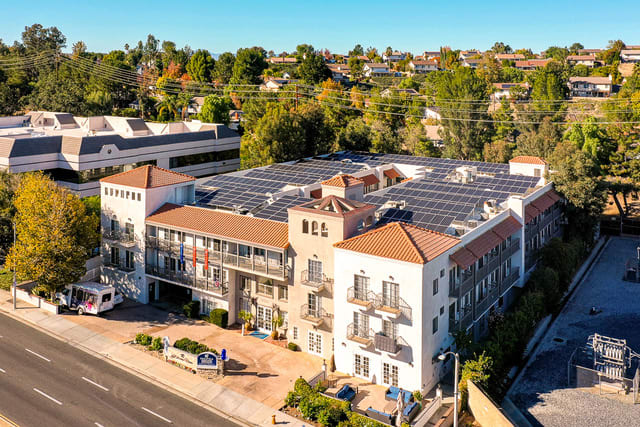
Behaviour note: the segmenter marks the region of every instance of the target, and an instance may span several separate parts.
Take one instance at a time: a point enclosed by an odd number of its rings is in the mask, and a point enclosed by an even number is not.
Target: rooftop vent
[[[462,183],[469,183],[474,182],[477,175],[477,167],[462,166],[455,169],[455,174],[453,178],[454,181]]]

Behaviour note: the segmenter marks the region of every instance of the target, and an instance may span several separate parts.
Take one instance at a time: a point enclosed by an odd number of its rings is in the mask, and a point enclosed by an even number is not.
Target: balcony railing
[[[103,265],[106,267],[115,268],[121,271],[127,272],[131,272],[135,270],[135,263],[130,263],[127,265],[125,258],[121,258],[114,260],[109,256],[104,256],[103,261]]]
[[[311,274],[308,269],[301,272],[301,281],[302,285],[312,288],[316,291],[319,292],[325,289],[330,290],[333,283],[333,279],[329,278],[324,274]]]
[[[392,315],[396,317],[396,318],[402,315],[410,321],[412,317],[412,310],[410,306],[400,297],[394,298],[388,298],[381,294],[378,294],[374,303],[375,309]]]
[[[516,282],[520,275],[520,267],[514,267],[516,268],[512,268],[510,273],[507,277],[503,278],[502,282],[500,286],[500,291],[501,295],[503,293]]]
[[[354,287],[349,287],[347,293],[347,301],[350,303],[355,304],[369,308],[375,304],[376,295],[372,291],[357,289]]]
[[[497,283],[492,286],[490,285],[487,295],[481,300],[476,304],[476,319],[487,310],[488,307],[495,303],[498,299],[499,295],[499,291]]]
[[[381,332],[375,333],[374,341],[376,350],[384,351],[393,354],[397,354],[401,350],[403,345],[406,345],[406,343],[402,338],[398,337],[394,337],[388,336]]]
[[[184,271],[176,271],[168,268],[164,268],[148,265],[144,268],[146,273],[160,278],[169,280],[194,289],[203,290],[221,296],[227,296],[229,289],[228,282],[223,282],[215,280],[212,278],[194,277],[194,275]]]
[[[123,230],[105,230],[102,235],[104,240],[110,241],[119,243],[126,246],[131,246],[135,244],[135,234],[133,233],[127,232]]]
[[[365,328],[364,326],[352,323],[347,326],[347,339],[358,343],[364,345],[369,345],[373,342],[374,334],[373,330],[369,328]]]
[[[306,321],[316,326],[319,326],[325,322],[329,322],[329,317],[326,311],[322,308],[315,307],[308,304],[303,304],[301,308],[300,316],[302,320]]]

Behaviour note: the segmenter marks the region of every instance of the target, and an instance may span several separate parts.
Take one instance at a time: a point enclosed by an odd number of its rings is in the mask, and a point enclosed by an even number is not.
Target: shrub
[[[311,393],[300,400],[298,407],[300,411],[307,419],[312,420],[318,420],[318,417],[321,412],[329,407],[330,403],[328,398],[323,396],[318,393]]]
[[[157,337],[155,338],[154,338],[151,345],[149,346],[149,350],[156,351],[163,349],[164,345],[163,346],[162,338],[158,337]]]
[[[463,409],[465,406],[468,398],[467,380],[470,380],[486,389],[489,378],[489,372],[492,366],[492,359],[483,352],[483,353],[476,358],[467,360],[462,367],[460,382],[458,386]]]
[[[336,426],[346,414],[338,407],[331,404],[329,406],[321,410],[318,415],[317,421],[326,426]]]
[[[228,323],[228,312],[223,309],[215,309],[210,312],[209,319],[210,323],[212,323],[222,328],[226,328]]]
[[[423,396],[421,392],[418,390],[417,390],[413,392],[413,396],[416,402],[420,402],[423,400]]]
[[[384,427],[385,425],[379,422],[365,416],[359,414],[355,412],[348,412],[349,425],[355,427]]]
[[[289,350],[294,351],[298,351],[299,349],[297,344],[293,342],[289,342],[287,346]]]
[[[199,354],[203,352],[212,352],[218,354],[214,349],[209,349],[206,345],[190,339],[185,337],[176,341],[173,346],[181,350],[186,351],[193,354]]]
[[[147,334],[143,333],[138,333],[135,338],[135,342],[140,345],[147,346],[151,344],[152,342],[153,337]]]
[[[200,301],[194,300],[187,303],[183,306],[183,314],[189,318],[195,319],[199,317],[200,307]]]

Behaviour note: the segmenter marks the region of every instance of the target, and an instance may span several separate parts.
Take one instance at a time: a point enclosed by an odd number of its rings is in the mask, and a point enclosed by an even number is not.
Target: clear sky
[[[640,44],[640,0],[603,1],[531,0],[524,2],[507,1],[433,0],[378,1],[374,0],[275,1],[225,0],[148,1],[98,0],[33,0],[27,3],[16,1],[3,2],[0,18],[0,36],[7,45],[19,38],[25,25],[40,23],[46,27],[56,26],[68,37],[68,51],[72,43],[82,39],[91,51],[103,52],[122,48],[125,43],[134,45],[151,33],[161,40],[172,40],[180,47],[188,43],[193,49],[204,48],[216,53],[257,45],[276,52],[293,51],[298,43],[307,43],[339,53],[345,53],[357,43],[382,49],[391,46],[395,49],[417,53],[426,50],[436,50],[442,45],[448,45],[455,49],[488,49],[496,41],[502,41],[514,48],[527,47],[537,52],[551,45],[563,46],[578,42],[589,48],[605,47],[609,39],[621,39],[628,44]]]

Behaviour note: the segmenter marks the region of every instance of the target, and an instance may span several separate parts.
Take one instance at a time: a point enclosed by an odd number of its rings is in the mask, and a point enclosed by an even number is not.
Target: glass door
[[[266,332],[270,333],[272,330],[272,309],[268,307],[260,306],[260,304],[257,308],[257,329],[262,332]]]

